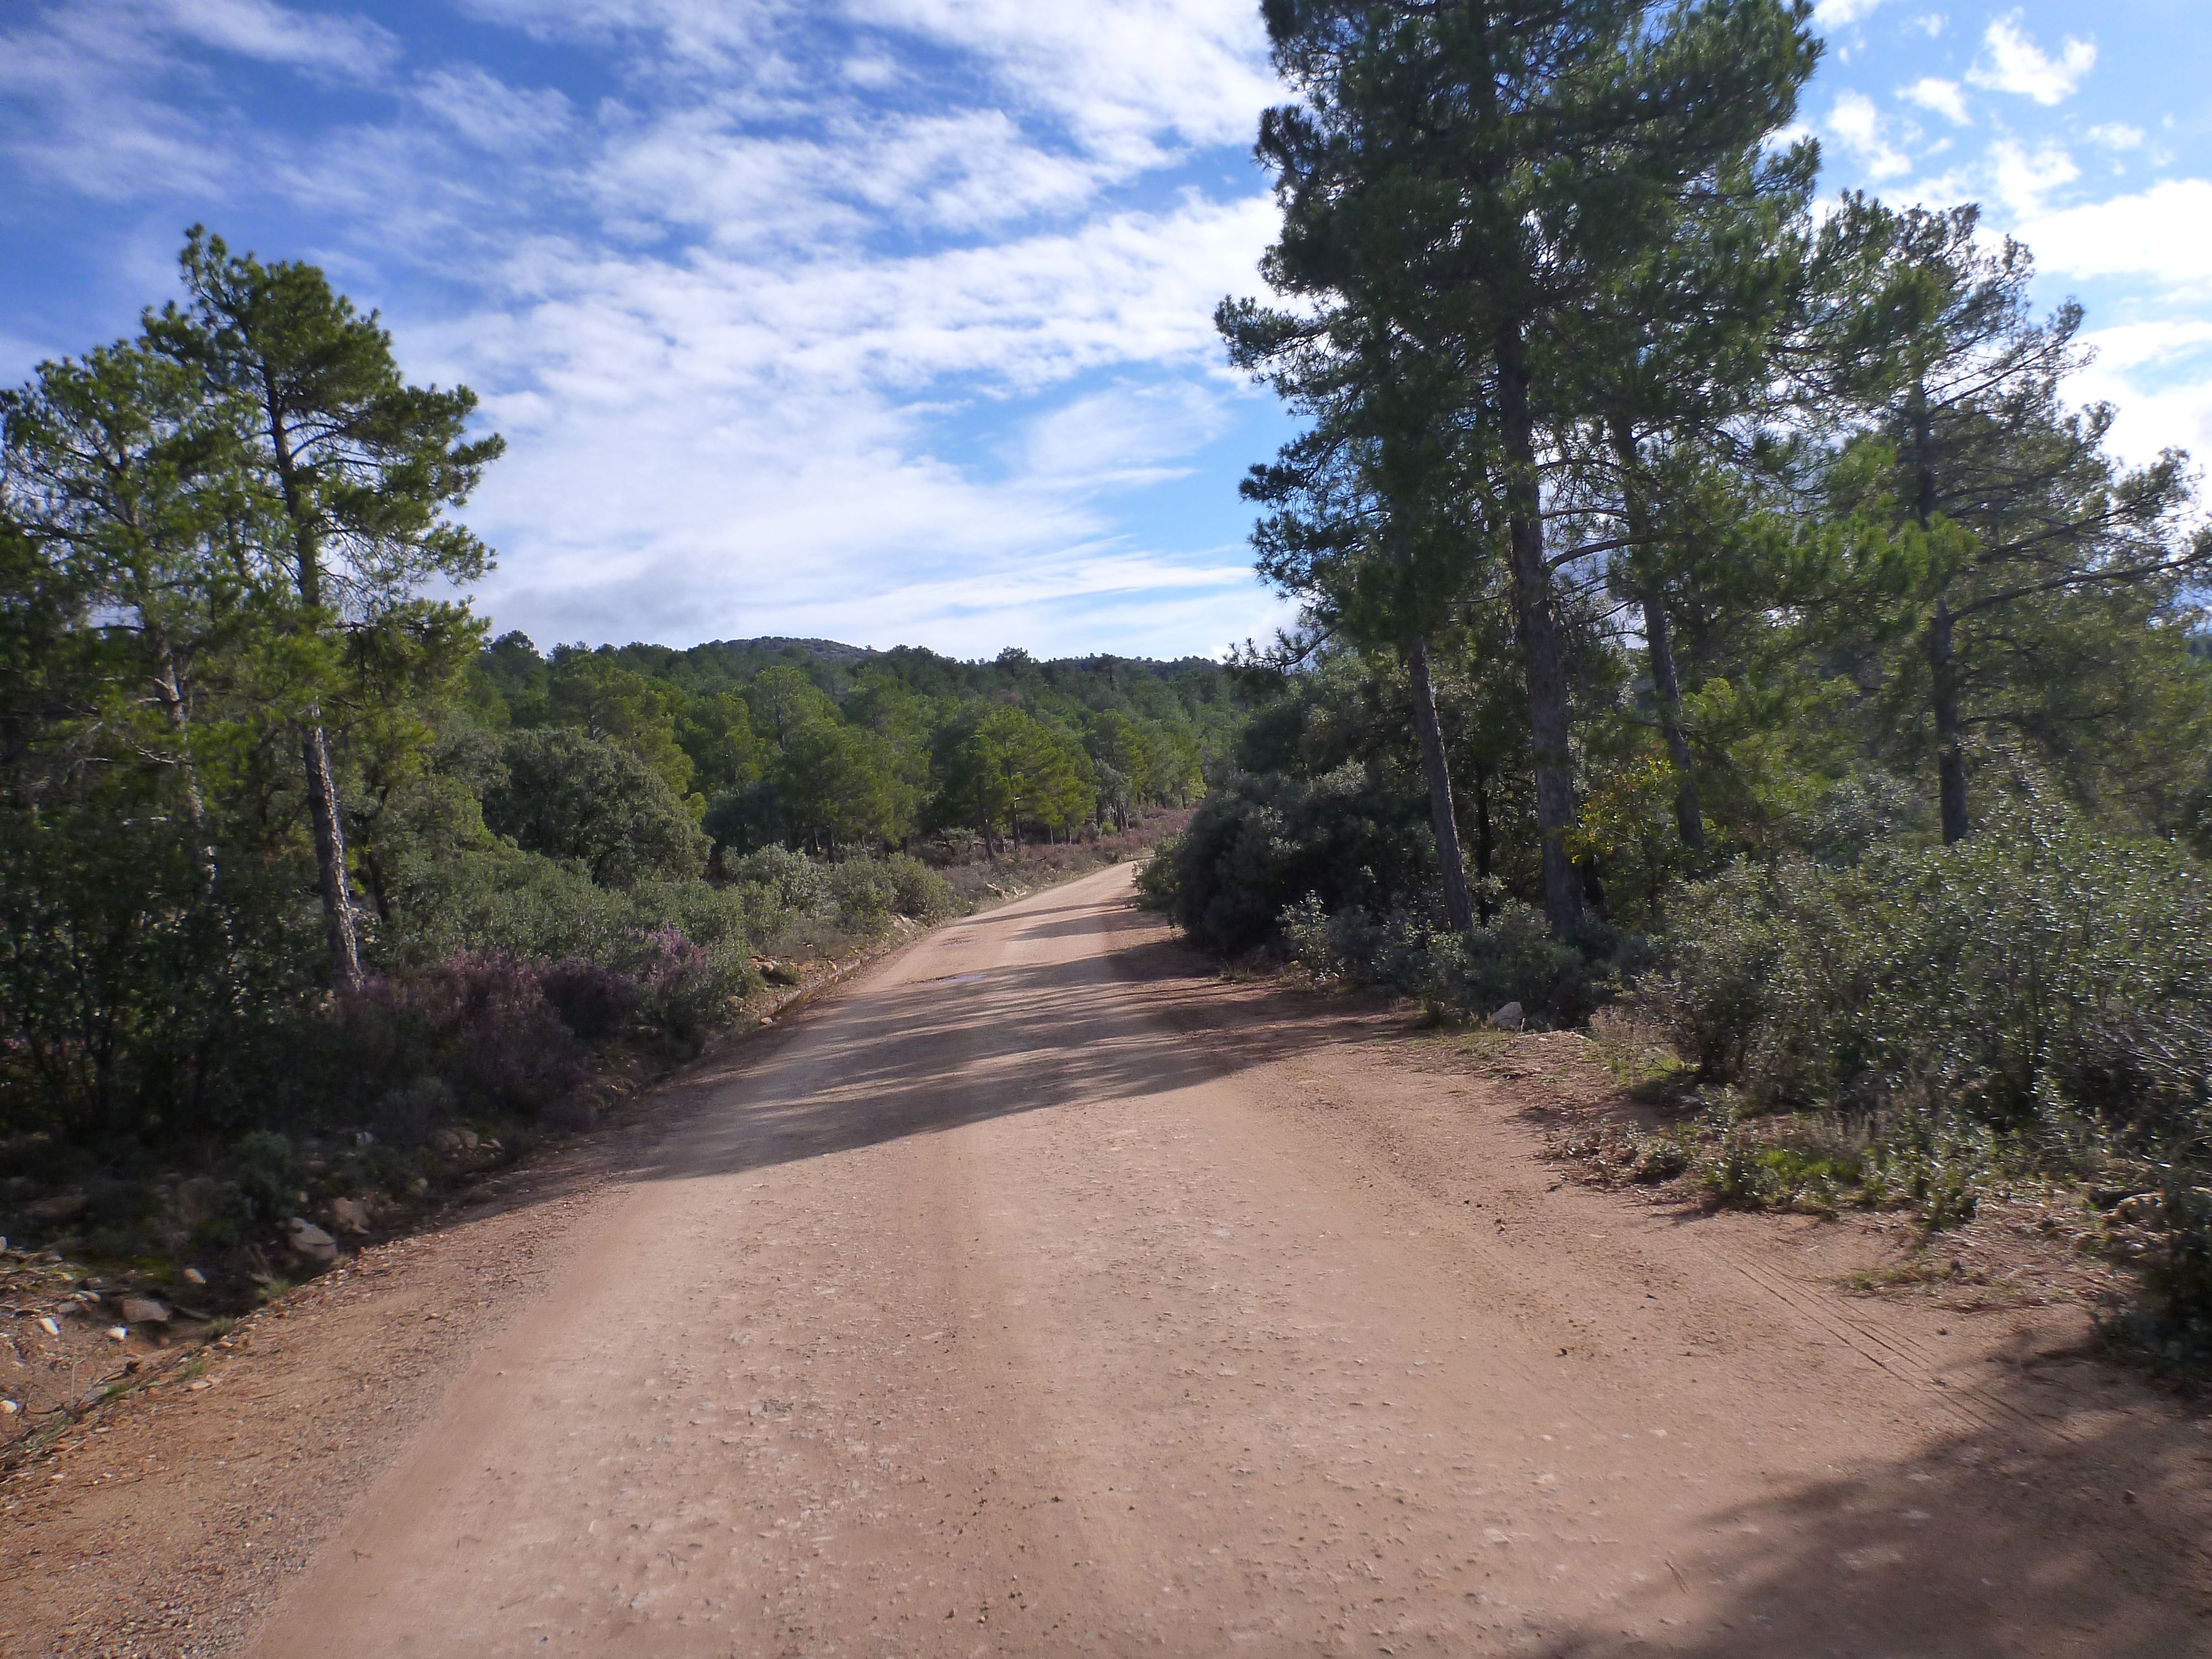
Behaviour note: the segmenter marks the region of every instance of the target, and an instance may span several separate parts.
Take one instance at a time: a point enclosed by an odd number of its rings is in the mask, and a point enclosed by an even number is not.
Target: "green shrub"
[[[1560,1025],[1584,1020],[1603,998],[1607,975],[1583,951],[1553,938],[1542,914],[1528,905],[1508,902],[1489,924],[1464,935],[1442,932],[1434,939],[1425,970],[1424,993],[1451,1006],[1483,1015],[1515,1000]]]
[[[2212,1360],[2212,1188],[2176,1183],[2168,1185],[2161,1200],[2145,1274],[2151,1303],[2140,1323],[2140,1335],[2168,1357],[2197,1364]]]
[[[667,779],[632,749],[564,727],[511,731],[501,744],[501,771],[483,796],[484,825],[524,848],[576,865],[603,886],[618,887],[653,877],[696,876],[703,869],[711,845]]]
[[[714,1027],[729,1016],[733,1000],[760,984],[747,952],[732,943],[704,946],[672,928],[653,936],[641,951],[634,970],[640,986],[640,1012],[680,1049],[694,1048]]]
[[[896,909],[897,887],[885,867],[874,859],[853,859],[830,866],[825,872],[825,885],[838,922],[859,932],[872,932],[884,926]]]
[[[732,884],[753,886],[763,890],[777,906],[794,911],[811,911],[821,905],[828,896],[829,889],[824,866],[781,845],[770,845],[747,854],[726,866],[727,878]]]
[[[891,883],[896,913],[922,921],[933,921],[953,915],[959,907],[951,886],[945,878],[917,859],[905,854],[893,854],[884,860],[884,866]]]
[[[291,1141],[283,1134],[270,1131],[253,1131],[240,1138],[231,1151],[234,1170],[230,1189],[238,1218],[249,1223],[269,1223],[294,1213],[302,1175]]]
[[[1392,788],[1368,768],[1348,763],[1312,781],[1277,774],[1237,775],[1206,798],[1184,834],[1154,856],[1140,878],[1142,890],[1203,948],[1232,956],[1273,941],[1284,908],[1315,894],[1332,913],[1356,908],[1383,914],[1402,902],[1418,902],[1434,880],[1435,858],[1425,801]]]
[[[1854,866],[1828,870],[1805,862],[1735,868],[1684,899],[1672,944],[1670,975],[1654,1001],[1707,1079],[1736,1084],[1757,1108],[1873,1109],[1926,1103],[1999,1132],[2064,1139],[2069,1118],[2086,1118],[2132,1146],[2171,1146],[2204,1139],[2203,1080],[2212,1077],[2212,892],[2186,857],[2162,843],[2105,837],[2024,816],[1955,847],[1911,851],[1877,846]]]

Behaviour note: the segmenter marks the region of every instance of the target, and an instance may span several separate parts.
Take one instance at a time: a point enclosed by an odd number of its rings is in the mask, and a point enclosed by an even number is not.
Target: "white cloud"
[[[1990,22],[1984,33],[1984,57],[1968,70],[1967,79],[1978,87],[2027,96],[2045,106],[2054,106],[2070,95],[2097,60],[2097,49],[2094,44],[2068,36],[2057,57],[2046,56],[2020,27],[2021,13],[2017,9]]]
[[[2147,143],[2147,135],[2142,129],[2123,123],[2112,123],[2092,127],[2084,135],[2092,141],[2114,151],[2124,151],[2140,149]]]
[[[1184,380],[1152,386],[1118,385],[1075,398],[1032,424],[1022,454],[1024,470],[1031,478],[1060,482],[1078,489],[1139,484],[1188,475],[1187,457],[1222,429],[1226,416],[1221,396],[1202,385]]]
[[[1971,125],[1971,118],[1959,82],[1930,76],[1923,78],[1899,90],[1899,95],[1923,108],[1942,115],[1957,125]]]
[[[1028,623],[1053,629],[1047,589],[1073,603],[1085,581],[1178,590],[1164,616],[1218,617],[1178,586],[1177,560],[1124,547],[1101,497],[1176,475],[1227,418],[1208,311],[1223,290],[1249,286],[1251,265],[1273,225],[1264,198],[1097,218],[1072,230],[893,259],[831,253],[790,262],[700,251],[682,260],[626,258],[550,241],[520,249],[500,280],[499,304],[410,341],[425,370],[475,385],[512,446],[471,514],[494,544],[523,555],[484,586],[485,606],[505,624],[564,638],[588,617],[594,631],[672,639],[806,628],[879,641],[902,636],[985,645],[1016,637],[998,593],[1016,592]],[[1001,465],[957,464],[937,454],[946,404],[979,398],[1045,401]],[[1194,568],[1249,612],[1255,592],[1245,566],[1210,560]],[[1064,393],[1084,376],[1133,371],[1146,379]]]
[[[778,6],[770,0],[461,0],[460,9],[480,19],[512,27],[541,40],[612,42],[643,36],[654,40],[669,57],[690,64],[717,67],[742,63],[760,48],[773,27]]]
[[[1814,15],[1816,22],[1825,27],[1834,28],[1846,27],[1861,21],[1871,14],[1882,3],[1884,0],[1817,0]]]
[[[2172,293],[2212,293],[2212,180],[2191,179],[2163,181],[2140,193],[2027,217],[2018,233],[2033,249],[2043,270],[2079,278],[2117,276],[2145,277]]]
[[[10,102],[1,107],[0,144],[18,166],[21,179],[45,179],[96,199],[118,201],[169,191],[204,191],[213,188],[227,169],[227,158],[200,122],[159,99],[155,91],[173,66],[167,44],[142,26],[143,21],[125,6],[88,4],[58,10],[0,37],[0,91]]]
[[[2087,331],[2081,338],[2094,356],[2089,367],[2074,376],[2069,392],[2081,402],[2109,401],[2118,411],[2111,439],[2115,452],[2129,461],[2142,465],[2168,447],[2184,447],[2200,458],[2212,453],[2212,319],[2172,319],[2132,323]]]
[[[2043,214],[2047,197],[2081,177],[2080,169],[2063,147],[2047,143],[2031,152],[2008,138],[1991,145],[1989,156],[1993,192],[1999,203],[2018,218],[2029,218]]]
[[[696,228],[726,246],[756,246],[854,235],[885,222],[955,231],[977,231],[1038,214],[1079,209],[1123,170],[1033,143],[1003,109],[874,118],[833,115],[817,134],[793,137],[760,135],[726,110],[712,105],[681,109],[620,137],[588,173],[592,186],[610,211]]]
[[[1893,177],[1911,170],[1911,161],[1887,140],[1881,112],[1869,97],[1854,90],[1839,94],[1826,125],[1826,130],[1860,158],[1870,177],[1878,179]]]
[[[381,101],[284,127],[232,100],[215,52],[244,52],[319,76],[347,72],[266,0],[52,0],[21,33],[45,53],[31,68],[0,25],[0,100],[27,76],[43,113],[0,107],[0,143],[76,191],[176,201],[228,225],[273,210],[287,228],[280,252],[313,258],[392,322],[410,378],[471,384],[511,447],[468,510],[503,562],[481,591],[486,611],[544,640],[803,633],[963,649],[1207,649],[1267,627],[1274,613],[1240,546],[1188,545],[1235,537],[1233,483],[1221,483],[1200,532],[1132,531],[1140,494],[1190,473],[1201,451],[1262,406],[1223,366],[1209,317],[1224,291],[1248,292],[1276,216],[1242,161],[1261,107],[1279,95],[1249,0],[1129,0],[1109,7],[1042,7],[1000,0],[463,0],[465,11],[597,58],[615,92],[592,105],[520,77],[538,54],[399,64],[388,36],[332,29]],[[415,302],[458,293],[471,298],[435,322]],[[1159,175],[1203,155],[1174,193]]]
[[[319,76],[373,82],[399,56],[396,39],[372,22],[340,14],[301,14],[264,0],[75,0],[0,34],[0,153],[14,157],[27,177],[41,177],[100,200],[144,199],[171,191],[211,195],[227,187],[240,169],[239,143],[202,115],[187,112],[170,94],[175,84],[205,74],[191,48],[246,57]]]

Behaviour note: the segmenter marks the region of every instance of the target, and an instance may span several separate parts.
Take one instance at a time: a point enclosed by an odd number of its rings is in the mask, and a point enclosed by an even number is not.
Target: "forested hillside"
[[[77,1239],[111,1257],[167,1251],[235,1267],[296,1217],[429,1188],[462,1142],[590,1122],[604,1083],[686,1055],[792,958],[825,960],[1064,866],[1084,840],[1124,857],[1144,839],[1138,820],[1193,800],[1241,723],[1231,676],[1209,662],[1036,661],[1012,649],[988,663],[793,640],[539,651],[443,596],[481,574],[491,555],[453,516],[502,446],[471,430],[472,395],[407,383],[377,319],[359,315],[315,267],[241,257],[197,230],[183,253],[184,299],[147,313],[139,335],[43,368],[0,405],[0,1229]]]
[[[2127,1245],[2154,1264],[2167,1346],[2212,1347],[2212,681],[2197,643],[2212,544],[2185,456],[2124,461],[2108,447],[2113,410],[2069,402],[2069,376],[2085,362],[2079,307],[2037,305],[2031,251],[1984,230],[1974,207],[1898,209],[1856,194],[1815,207],[1819,150],[1791,125],[1819,49],[1805,6],[1735,0],[1672,9],[1589,0],[1568,6],[1267,5],[1275,63],[1292,96],[1259,132],[1283,218],[1262,269],[1278,299],[1224,301],[1217,319],[1232,361],[1281,394],[1304,430],[1247,480],[1261,572],[1303,606],[1303,625],[1254,662],[1277,679],[1218,787],[1148,886],[1198,939],[1224,952],[1271,947],[1316,973],[1388,981],[1454,1015],[1576,1023],[1614,998],[1680,1048],[1711,1111],[1633,1152],[1652,1171],[1695,1167],[1731,1202],[1918,1204],[1938,1223],[2016,1181],[2085,1182],[2153,1228]]]
[[[1222,759],[1238,719],[1228,676],[1208,660],[1163,664],[1102,658],[1040,664],[1012,647],[989,663],[963,663],[908,647],[877,653],[823,641],[719,641],[683,651],[664,647],[557,647],[544,657],[526,638],[509,634],[489,645],[470,677],[471,715],[483,730],[572,733],[564,738],[506,737],[503,751],[532,771],[528,787],[507,786],[495,798],[493,816],[527,848],[556,833],[524,821],[529,812],[552,812],[577,845],[538,848],[584,857],[581,799],[609,792],[568,789],[580,805],[553,805],[564,785],[548,768],[556,748],[584,756],[583,738],[629,750],[667,790],[645,784],[638,798],[697,823],[718,852],[782,843],[816,852],[933,840],[950,851],[971,838],[994,854],[1003,842],[1065,837],[1085,826],[1126,828],[1132,811],[1188,802],[1201,789],[1205,765]]]

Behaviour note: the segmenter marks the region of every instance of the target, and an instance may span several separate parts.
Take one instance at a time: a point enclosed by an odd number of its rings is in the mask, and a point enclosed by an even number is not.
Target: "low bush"
[[[828,877],[823,866],[782,846],[772,844],[731,862],[725,873],[734,888],[758,888],[776,905],[789,910],[808,911],[822,904],[829,891]]]
[[[1237,775],[1200,805],[1184,834],[1161,847],[1144,872],[1141,891],[1204,948],[1231,956],[1276,941],[1284,909],[1312,895],[1329,914],[1358,910],[1383,916],[1397,906],[1419,902],[1434,879],[1435,859],[1423,801],[1390,788],[1366,767],[1349,763],[1311,781],[1277,773]]]
[[[1705,1144],[1698,1175],[1725,1202],[1797,1203],[1821,1181],[1861,1202],[1911,1204],[1932,1227],[1965,1221],[1989,1190],[2019,1179],[2093,1177],[2126,1188],[2163,1187],[2168,1197],[2143,1259],[2152,1306],[2136,1324],[2152,1346],[2176,1352],[2212,1351],[2212,1199],[2202,1197],[2212,1160],[2212,888],[2188,856],[2164,842],[2097,835],[2033,801],[1953,848],[1851,843],[1848,863],[1738,866],[1704,886],[1680,905],[1667,972],[1645,999],[1709,1083],[1729,1085],[1742,1110]],[[1849,1164],[1810,1164],[1797,1154],[1810,1121],[1844,1125],[1858,1146]]]
[[[714,1026],[729,1018],[734,1001],[761,983],[740,941],[727,939],[705,945],[670,927],[645,940],[637,967],[641,1012],[675,1048],[694,1048]]]
[[[594,1042],[612,1036],[625,1026],[641,1000],[641,988],[634,977],[586,959],[569,957],[552,963],[538,971],[540,990],[568,1029],[580,1039]]]
[[[331,1107],[343,1102],[345,1117],[359,1116],[365,1090],[387,1092],[391,1080],[434,1076],[447,1082],[464,1109],[530,1117],[576,1086],[584,1074],[579,1042],[544,994],[536,969],[511,957],[460,955],[425,969],[372,979],[361,991],[338,998],[331,1016],[305,1038],[324,1072],[323,1107],[299,1114],[305,1122],[331,1121]]]
[[[1672,942],[1670,975],[1653,1000],[1707,1079],[1735,1084],[1756,1108],[1859,1110],[1932,1103],[2003,1133],[2043,1129],[2063,1142],[2069,1120],[2087,1121],[2126,1147],[2165,1154],[2207,1143],[2203,1087],[2212,1074],[2212,892],[2187,858],[2160,842],[2117,840],[2025,816],[1955,848],[1871,853],[1855,866],[1737,866],[1683,902]]]
[[[2170,1358],[2198,1364],[2212,1361],[2212,1188],[2173,1183],[2163,1194],[2146,1271],[2148,1305],[2136,1322],[2137,1337]]]
[[[1428,911],[1403,907],[1381,916],[1357,908],[1328,911],[1318,894],[1309,894],[1281,912],[1275,933],[1279,949],[1322,980],[1340,976],[1391,987],[1455,1017],[1484,1016],[1515,1001],[1530,1016],[1561,1026],[1580,1022],[1614,993],[1644,958],[1643,941],[1632,937],[1595,936],[1595,948],[1579,948],[1557,941],[1535,908],[1510,901],[1500,906],[1491,921],[1462,933]]]

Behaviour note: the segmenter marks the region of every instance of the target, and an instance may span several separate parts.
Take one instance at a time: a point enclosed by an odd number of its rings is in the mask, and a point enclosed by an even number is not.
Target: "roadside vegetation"
[[[982,663],[799,641],[542,651],[515,633],[495,639],[453,592],[491,556],[453,517],[501,447],[474,429],[472,395],[407,383],[375,317],[359,315],[314,267],[240,257],[195,230],[182,256],[183,298],[146,314],[140,335],[42,368],[0,408],[0,1233],[117,1268],[139,1287],[178,1285],[185,1268],[242,1296],[315,1270],[348,1235],[390,1229],[456,1181],[512,1159],[544,1134],[587,1127],[607,1103],[875,941],[1139,849],[1194,798],[1241,719],[1235,685],[1210,662],[1033,661],[1017,650]]]
[[[1653,1179],[1687,1176],[1729,1204],[1910,1206],[1938,1229],[2023,1180],[2075,1190],[2144,1279],[2129,1332],[2173,1356],[2212,1354],[2211,700],[2201,597],[2212,548],[2185,456],[2125,463],[2106,444],[2114,412],[2066,401],[2083,313],[2035,306],[2030,251],[1984,233],[1975,208],[1898,210],[1855,194],[1816,214],[1817,145],[1791,137],[1798,96],[1820,53],[1805,9],[1778,0],[1595,0],[1558,8],[1271,3],[1265,15],[1290,101],[1263,118],[1257,153],[1275,177],[1282,229],[1261,267],[1278,299],[1224,301],[1217,317],[1232,361],[1281,394],[1304,430],[1248,480],[1260,571],[1303,608],[1300,626],[1243,658],[1260,705],[1188,832],[1147,867],[1145,890],[1201,945],[1420,998],[1439,1019],[1577,1025],[1595,1013],[1659,1036],[1639,1073],[1674,1120],[1629,1150]]]

